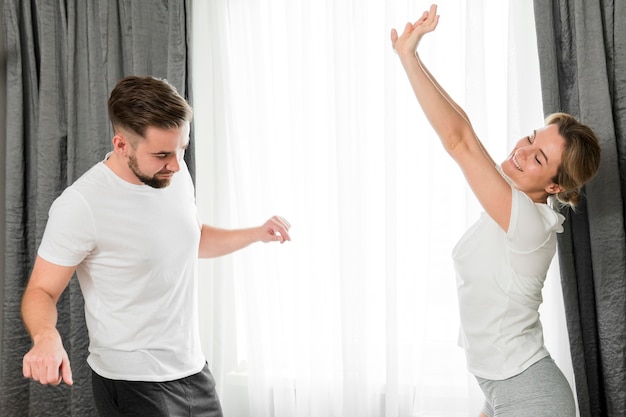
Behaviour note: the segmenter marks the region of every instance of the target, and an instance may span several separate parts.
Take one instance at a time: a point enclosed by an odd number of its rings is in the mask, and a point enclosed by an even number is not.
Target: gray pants
[[[576,413],[574,399],[571,388],[563,374],[550,357],[546,357],[537,362],[520,374],[505,380],[489,380],[477,377],[478,382],[486,398],[485,404],[482,412],[489,417],[575,417]]]

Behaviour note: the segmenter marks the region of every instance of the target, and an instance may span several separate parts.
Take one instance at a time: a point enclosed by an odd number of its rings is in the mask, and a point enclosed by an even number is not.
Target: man
[[[22,316],[34,344],[23,360],[23,375],[45,384],[73,383],[69,360],[56,327],[57,314],[56,303],[76,271],[85,302],[85,312],[90,344],[87,362],[92,370],[92,385],[97,408],[102,416],[222,416],[213,379],[200,348],[197,306],[197,259],[215,257],[231,253],[252,243],[289,240],[289,222],[276,215],[259,227],[234,230],[221,229],[202,224],[197,219],[193,183],[183,159],[188,144],[192,109],[167,81],[149,77],[130,76],[121,80],[111,93],[108,104],[113,131],[113,151],[64,191],[52,205],[47,225],[22,302]]]

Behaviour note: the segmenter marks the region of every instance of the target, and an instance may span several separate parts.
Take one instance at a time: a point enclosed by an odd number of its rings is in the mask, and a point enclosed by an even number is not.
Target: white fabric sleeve
[[[512,187],[512,194],[511,215],[507,237],[510,243],[511,249],[521,252],[528,252],[533,251],[542,246],[549,240],[553,232],[561,233],[563,229],[562,225],[564,217],[545,204],[534,203],[526,194]]]
[[[49,218],[38,251],[38,255],[49,262],[62,266],[76,266],[95,248],[95,230],[91,211],[82,196],[77,192],[71,189],[66,189],[53,203],[49,211]]]

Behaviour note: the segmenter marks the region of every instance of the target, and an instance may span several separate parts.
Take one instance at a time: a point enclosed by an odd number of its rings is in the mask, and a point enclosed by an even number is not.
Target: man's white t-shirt
[[[483,213],[480,218],[463,236],[452,251],[457,278],[457,288],[461,322],[460,343],[465,349],[468,368],[472,374],[486,379],[501,380],[517,375],[540,359],[550,355],[544,345],[543,334],[538,311],[543,298],[541,293],[547,272],[556,250],[556,233],[562,232],[563,216],[545,204],[534,203],[526,194],[512,187],[512,209],[508,233],[504,232],[492,218]]]
[[[85,316],[90,339],[88,363],[97,374],[110,379],[145,381],[168,381],[188,376],[201,371],[205,363],[199,340],[197,308],[197,268],[200,227],[197,217],[193,184],[186,166],[181,160],[181,170],[173,176],[170,186],[160,189],[128,183],[116,175],[102,162],[95,165],[57,198],[49,210],[49,218],[38,253],[43,259],[61,266],[77,266],[77,275],[85,302]]]

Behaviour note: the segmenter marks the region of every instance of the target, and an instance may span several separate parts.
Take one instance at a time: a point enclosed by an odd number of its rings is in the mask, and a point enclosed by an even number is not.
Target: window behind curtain
[[[458,311],[450,252],[463,231],[478,218],[479,208],[456,165],[443,150],[419,108],[396,55],[390,49],[389,33],[392,26],[401,31],[407,20],[416,20],[431,3],[411,1],[214,0],[194,2],[194,94],[198,204],[202,221],[224,227],[245,227],[260,224],[273,214],[284,215],[292,224],[292,242],[281,245],[255,245],[228,257],[202,262],[200,299],[205,350],[228,416],[477,416],[483,399],[472,376],[466,372],[463,351],[457,346]],[[543,124],[532,4],[454,0],[439,4],[440,26],[424,38],[419,52],[432,73],[469,115],[478,134],[496,161],[503,161],[512,142]]]

